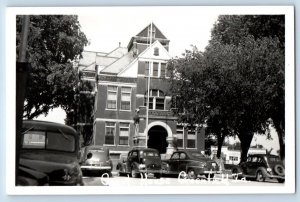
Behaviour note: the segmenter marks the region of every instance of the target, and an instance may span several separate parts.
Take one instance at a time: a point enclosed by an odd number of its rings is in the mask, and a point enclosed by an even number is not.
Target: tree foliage
[[[241,161],[246,160],[248,150],[250,146],[254,133],[267,133],[271,118],[276,129],[275,119],[284,127],[284,16],[220,16],[212,31],[212,38],[203,54],[195,49],[192,51],[187,51],[184,58],[178,58],[171,61],[168,66],[172,69],[172,92],[177,96],[173,96],[173,106],[177,108],[178,115],[182,121],[200,124],[206,122],[210,133],[215,134],[218,140],[218,154],[222,154],[220,150],[226,135],[237,135],[241,142]]]
[[[30,18],[30,32],[28,38],[27,54],[29,62],[31,63],[32,69],[29,76],[24,109],[24,116],[29,119],[36,117],[41,114],[47,114],[50,109],[57,107],[61,107],[65,110],[69,110],[74,98],[74,88],[78,82],[78,76],[76,70],[71,62],[79,58],[84,47],[88,42],[86,36],[80,29],[80,25],[76,16],[72,15],[32,15]],[[18,47],[20,44],[20,33],[22,28],[21,21],[21,16],[17,16],[17,56],[18,54]]]

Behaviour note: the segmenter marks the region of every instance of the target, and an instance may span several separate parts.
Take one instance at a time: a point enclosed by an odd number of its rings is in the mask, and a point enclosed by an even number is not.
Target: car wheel
[[[154,174],[155,178],[160,179],[162,174],[161,173],[158,173]]]
[[[274,170],[277,174],[282,176],[283,174],[284,176],[284,171],[285,173],[284,168],[282,165],[276,165],[274,168]]]
[[[232,173],[235,179],[240,179],[241,177],[240,173],[239,175],[238,172],[239,174],[238,168],[237,170],[236,168],[232,170]]]
[[[137,178],[138,174],[134,168],[131,168],[131,177],[133,178]]]
[[[256,177],[256,181],[260,182],[264,182],[265,180],[265,178],[262,172],[263,171],[258,170],[260,171],[257,171]]]
[[[285,181],[285,179],[277,179],[279,183],[284,183]]]
[[[189,169],[187,173],[188,178],[191,179],[196,179],[197,176],[196,175],[195,171],[193,169]]]

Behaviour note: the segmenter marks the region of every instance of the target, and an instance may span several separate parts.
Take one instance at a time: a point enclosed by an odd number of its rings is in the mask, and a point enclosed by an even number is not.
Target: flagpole
[[[146,147],[148,147],[147,142],[148,144],[148,132],[149,116],[149,105],[150,89],[150,85],[151,69],[151,65],[150,60],[148,64],[149,66],[148,79],[147,94],[147,106],[146,111],[147,109],[146,114],[146,127],[147,131],[146,136]],[[151,21],[150,28],[150,42],[149,47],[151,46],[152,42],[152,24],[153,24]]]

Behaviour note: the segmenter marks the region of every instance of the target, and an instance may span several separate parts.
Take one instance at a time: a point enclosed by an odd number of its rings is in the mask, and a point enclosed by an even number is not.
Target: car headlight
[[[139,169],[143,169],[147,167],[146,166],[145,164],[141,164],[139,166],[138,165]]]
[[[272,172],[272,169],[271,168],[267,168],[267,172]]]

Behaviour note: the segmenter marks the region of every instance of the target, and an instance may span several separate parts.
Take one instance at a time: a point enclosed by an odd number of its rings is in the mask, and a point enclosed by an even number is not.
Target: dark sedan
[[[126,174],[130,174],[133,178],[141,176],[143,176],[146,174],[154,174],[155,178],[160,178],[161,176],[161,166],[162,164],[160,156],[157,150],[153,149],[137,148],[130,151],[129,152],[127,158],[118,163],[117,168],[119,170],[119,174],[121,175]]]
[[[219,168],[216,162],[198,152],[188,151],[183,150],[181,151],[176,151],[172,154],[170,159],[168,160],[164,160],[163,163],[163,173],[166,174],[178,175],[183,171],[186,173],[188,178],[194,179],[198,177],[204,176],[207,178],[213,178],[215,174],[219,172]]]
[[[246,162],[241,163],[240,166],[243,171],[243,176],[247,178],[254,179],[255,179],[260,182],[264,182],[267,178],[272,179],[277,179],[282,184],[285,180],[285,171],[283,162],[280,160],[279,156],[274,155],[258,154],[252,154],[254,155],[249,155]]]
[[[78,135],[74,129],[65,125],[51,122],[26,120],[23,121],[22,146],[20,156],[20,166],[46,174],[49,180],[49,185],[83,185],[82,178],[82,173],[78,162],[79,139]]]

